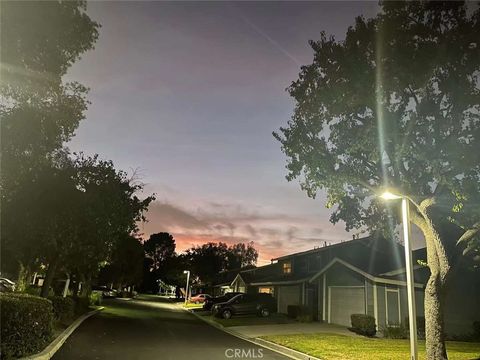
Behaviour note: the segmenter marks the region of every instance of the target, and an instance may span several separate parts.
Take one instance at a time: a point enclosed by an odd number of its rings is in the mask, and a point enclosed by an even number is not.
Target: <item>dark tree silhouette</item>
[[[157,271],[162,269],[165,265],[165,263],[168,259],[173,257],[175,253],[175,241],[172,235],[168,233],[164,232],[159,232],[161,233],[152,234],[147,241],[145,241],[143,245],[147,257],[151,259],[152,270]]]

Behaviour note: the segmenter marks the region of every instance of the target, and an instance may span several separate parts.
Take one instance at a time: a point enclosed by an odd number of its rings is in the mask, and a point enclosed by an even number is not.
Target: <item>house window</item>
[[[259,287],[258,290],[259,294],[260,293],[272,294],[272,296],[274,292],[274,288],[272,287]]]
[[[289,274],[293,271],[292,270],[291,262],[287,262],[283,263],[283,273],[285,274]]]

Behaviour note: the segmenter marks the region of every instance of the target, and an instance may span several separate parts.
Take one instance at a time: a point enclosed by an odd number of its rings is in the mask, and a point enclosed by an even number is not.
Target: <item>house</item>
[[[370,236],[280,257],[272,260],[272,264],[256,268],[238,271],[229,286],[231,291],[264,292],[273,294],[277,300],[279,313],[287,313],[288,305],[304,305],[308,307],[315,320],[347,326],[351,325],[350,315],[354,313],[368,314],[374,316],[379,329],[389,326],[397,326],[405,321],[408,315],[408,308],[405,272],[404,249],[402,245],[379,236]],[[447,300],[446,323],[447,332],[454,334],[470,333],[473,320],[480,320],[480,276],[465,269],[452,284],[455,289],[449,293]],[[426,249],[419,249],[413,253],[414,259],[415,296],[417,308],[417,316],[423,316],[424,288],[429,275],[429,269],[418,264],[416,260],[426,260]]]

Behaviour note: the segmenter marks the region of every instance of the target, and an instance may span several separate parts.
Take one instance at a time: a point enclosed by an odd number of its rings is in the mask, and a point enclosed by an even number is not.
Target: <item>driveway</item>
[[[179,360],[184,359],[235,359],[260,358],[268,360],[289,358],[228,334],[205,323],[194,316],[159,297],[149,296],[129,301],[119,300],[110,300],[105,302],[105,309],[98,314],[86,320],[69,338],[52,359],[58,360],[63,359],[163,359]]]

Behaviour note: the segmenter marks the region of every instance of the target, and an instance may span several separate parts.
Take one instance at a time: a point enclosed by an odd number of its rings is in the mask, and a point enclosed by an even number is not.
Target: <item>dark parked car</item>
[[[105,286],[97,286],[92,288],[93,291],[101,292],[103,298],[113,298],[118,296],[117,291],[113,289],[111,289]]]
[[[242,315],[253,314],[264,317],[269,316],[272,312],[276,312],[276,300],[269,294],[258,293],[260,294],[241,294],[234,297],[227,302],[215,304],[212,309],[215,316],[227,319],[231,318],[234,315]]]
[[[15,290],[15,286],[16,284],[12,281],[6,278],[2,277],[0,279],[0,292],[12,292]]]
[[[233,298],[235,296],[244,293],[238,292],[228,292],[221,296],[206,299],[204,303],[203,309],[206,310],[211,310],[214,304],[226,302]]]

